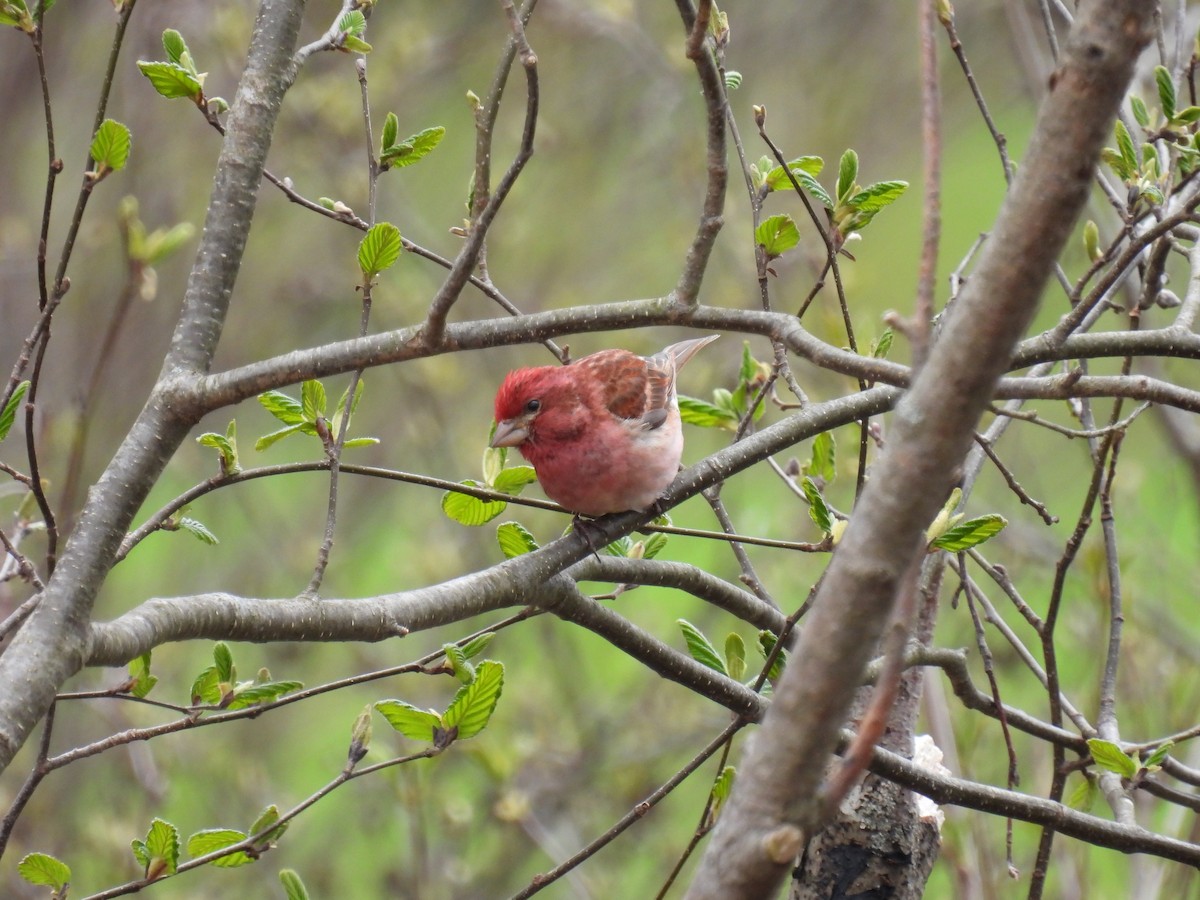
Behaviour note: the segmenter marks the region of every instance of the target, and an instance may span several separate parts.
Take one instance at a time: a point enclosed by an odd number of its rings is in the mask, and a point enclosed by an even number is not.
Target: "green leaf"
[[[437,714],[427,710],[423,710],[399,700],[382,700],[373,704],[393,728],[409,739],[425,742],[432,742],[434,738],[434,730],[441,727],[441,719]]]
[[[366,17],[360,10],[352,10],[342,15],[337,24],[337,30],[354,36],[360,36],[364,33],[366,26]]]
[[[1192,124],[1200,120],[1200,106],[1189,106],[1178,110],[1174,118],[1175,122],[1183,124]]]
[[[1144,102],[1139,98],[1135,96],[1130,96],[1130,102],[1131,110],[1135,120],[1141,127],[1145,128],[1149,127],[1150,122],[1150,118],[1148,110]]]
[[[814,177],[822,171],[824,163],[820,156],[803,156],[789,162],[786,171],[783,166],[777,166],[770,170],[766,176],[763,183],[769,191],[773,191],[791,188],[791,182],[787,175],[787,170],[791,170],[799,182],[801,173]]]
[[[236,672],[233,662],[231,651],[226,643],[222,641],[214,643],[213,654],[216,672],[221,681],[230,682],[234,680]]]
[[[831,511],[812,478],[805,476],[802,481],[801,485],[804,493],[810,504],[809,512],[810,516],[819,529],[825,534],[830,534],[832,530],[833,518]]]
[[[741,681],[745,674],[746,667],[745,658],[745,642],[737,632],[730,632],[726,639],[725,646],[725,659],[728,676],[735,680]]]
[[[239,843],[247,838],[247,834],[235,829],[206,829],[191,835],[187,842],[187,853],[194,859]],[[240,850],[214,860],[211,865],[222,868],[233,868],[249,864],[256,861],[244,851]]]
[[[206,433],[197,438],[197,444],[217,449],[219,453],[222,472],[227,475],[235,474],[241,471],[236,448],[236,436],[231,434],[227,431],[226,435],[212,432]],[[231,421],[230,428],[235,429],[235,423]]]
[[[758,633],[758,643],[759,651],[765,660],[769,658],[778,640],[777,636],[772,632],[763,630]],[[768,674],[768,680],[773,682],[778,679],[784,668],[787,658],[787,651],[783,649],[775,659]]]
[[[1175,118],[1176,108],[1176,92],[1169,71],[1164,67],[1160,65],[1155,67],[1155,78],[1162,111],[1166,119],[1171,120]]]
[[[725,802],[731,793],[736,773],[735,767],[726,765],[715,780],[711,791],[712,805],[710,816],[710,821],[715,822]]]
[[[799,234],[796,224],[790,216],[785,214],[777,214],[769,217],[761,222],[755,230],[755,237],[756,243],[762,246],[768,259],[775,259],[798,244],[799,240]]]
[[[0,442],[6,437],[15,421],[17,411],[30,385],[30,381],[23,381],[18,384],[5,407],[0,413]]]
[[[475,669],[469,662],[462,650],[456,644],[451,643],[443,645],[443,651],[452,673],[462,684],[469,684],[475,678]]]
[[[168,62],[137,61],[137,67],[149,80],[154,88],[160,95],[169,99],[187,98],[197,102],[202,94],[200,81],[196,75],[180,65]]]
[[[131,146],[131,134],[127,126],[111,119],[105,119],[98,128],[91,144],[89,152],[98,167],[97,174],[102,175],[109,171],[119,171],[127,164]]]
[[[301,424],[296,424],[270,433],[259,438],[255,444],[255,450],[259,452],[263,451],[282,439],[294,433],[299,433],[304,426]]]
[[[836,203],[817,180],[803,171],[798,173],[794,173],[801,184],[818,202],[828,209],[833,209]]]
[[[257,396],[261,405],[276,418],[288,425],[297,425],[303,423],[304,419],[303,410],[301,402],[290,396],[279,391],[272,390]]]
[[[1088,747],[1094,761],[1099,767],[1116,773],[1126,778],[1131,778],[1136,775],[1138,768],[1137,762],[1122,751],[1115,743],[1105,740],[1094,738],[1087,741]]]
[[[162,44],[170,62],[176,65],[186,68],[185,58],[190,61],[191,57],[188,47],[180,32],[174,29],[165,29],[162,35]]]
[[[365,279],[372,280],[395,263],[398,259],[402,249],[400,230],[392,223],[382,222],[372,226],[363,239],[359,246],[357,258]]]
[[[728,669],[713,645],[708,639],[696,626],[684,619],[678,619],[677,623],[681,629],[690,655],[699,663],[724,675],[729,675]]]
[[[1103,255],[1099,245],[1099,233],[1098,226],[1095,221],[1089,219],[1085,224],[1083,232],[1083,241],[1085,249],[1089,259],[1093,262],[1099,261]]]
[[[621,558],[629,558],[634,544],[633,539],[627,536],[623,536],[605,546],[603,551],[608,555]]]
[[[360,437],[346,440],[342,446],[347,449],[365,446],[373,446],[381,443],[380,438],[370,437]]]
[[[255,846],[266,847],[272,842],[276,841],[289,829],[289,822],[273,828],[281,817],[278,808],[275,804],[270,804],[262,810],[248,830],[248,835],[260,835],[255,842]],[[370,717],[370,708],[369,705],[366,709],[368,721]]]
[[[131,845],[135,856],[142,865],[147,879],[155,879],[174,874],[178,865],[179,851],[179,834],[175,826],[159,818],[154,818],[144,841],[134,840]]]
[[[348,52],[353,52],[363,54],[367,54],[371,52],[373,48],[370,44],[353,35],[346,34],[342,39],[341,44],[341,49]]]
[[[835,441],[831,432],[827,431],[819,433],[815,436],[812,443],[810,464],[808,470],[811,475],[822,478],[827,484],[833,482],[836,477],[836,448]]]
[[[956,552],[968,549],[983,543],[1003,529],[1008,521],[998,514],[989,514],[983,516],[960,522],[944,531],[941,535],[931,542],[930,546],[939,549]]]
[[[34,852],[28,854],[19,861],[18,872],[22,878],[34,885],[50,887],[56,891],[60,891],[69,884],[71,877],[71,870],[67,865],[56,858],[47,854]]]
[[[190,696],[193,706],[202,704],[215,705],[219,703],[221,699],[220,679],[215,667],[210,666],[201,672],[194,681],[190,691]]]
[[[1115,124],[1115,132],[1118,149],[1122,162],[1127,173],[1124,177],[1128,178],[1137,171],[1137,156],[1131,136],[1122,121],[1118,118]]]
[[[506,509],[507,505],[504,501],[482,499],[458,492],[450,491],[443,495],[441,505],[445,515],[460,524],[473,527],[485,524],[498,516]],[[478,481],[466,480],[460,484],[471,487],[483,487]]]
[[[382,130],[381,139],[381,153],[386,151],[395,144],[398,134],[398,119],[395,113],[389,112],[386,117]]]
[[[133,696],[140,698],[146,697],[158,681],[157,677],[150,673],[151,657],[151,650],[130,661],[128,665],[128,670],[132,683],[128,690]]]
[[[219,544],[220,542],[216,535],[202,523],[194,518],[186,517],[180,517],[177,522],[178,529],[192,535],[204,543],[211,546]]]
[[[839,162],[839,171],[836,190],[838,201],[843,203],[854,189],[859,167],[859,162],[857,154],[853,149],[847,149],[843,154]]]
[[[736,429],[738,422],[738,416],[730,410],[721,408],[702,400],[684,395],[678,395],[678,402],[682,422],[701,427],[717,427],[732,431]]]
[[[496,632],[487,632],[477,636],[462,646],[462,652],[465,657],[469,659],[476,656],[489,646],[496,636]]]
[[[319,417],[323,418],[326,412],[327,402],[326,392],[322,383],[317,380],[305,380],[302,385],[302,416],[306,422],[315,422]]]
[[[398,143],[393,143],[385,149],[381,157],[381,164],[386,168],[398,168],[412,165],[429,154],[441,142],[446,130],[443,126],[433,126],[415,134]]]
[[[668,535],[660,533],[653,533],[645,540],[645,548],[643,554],[643,558],[648,559],[654,559],[665,547],[668,542]]]
[[[1070,808],[1084,812],[1090,812],[1095,802],[1098,792],[1095,779],[1086,772],[1081,772],[1082,779],[1065,801]]]
[[[473,737],[486,727],[502,691],[504,668],[502,663],[489,660],[480,663],[473,681],[459,690],[442,718],[443,725],[448,729],[458,728],[454,739],[463,740]]]
[[[1152,754],[1146,759],[1143,765],[1147,769],[1155,769],[1159,768],[1171,749],[1175,743],[1173,740],[1167,740],[1156,748]]]
[[[265,683],[251,684],[244,687],[240,686],[234,689],[233,698],[226,704],[226,708],[230,710],[242,709],[261,704],[273,702],[283,696],[303,687],[303,683],[298,681],[273,681]]]
[[[508,522],[500,524],[497,528],[497,539],[501,550],[505,557],[510,559],[539,549],[539,545],[530,532],[517,522]]]
[[[904,181],[883,181],[871,185],[859,191],[845,201],[846,205],[851,207],[861,214],[867,213],[872,216],[880,210],[893,203],[907,190],[908,183]]]
[[[279,879],[285,890],[287,900],[310,900],[310,896],[298,873],[290,869],[284,869],[279,871]]]
[[[340,432],[341,422],[346,406],[349,389],[349,384],[343,391],[333,411],[330,428],[331,432],[336,435]],[[365,378],[360,377],[355,388],[355,394],[350,406],[351,420],[359,405],[365,386]],[[377,439],[371,439],[371,443],[378,443]]]
[[[886,358],[892,346],[894,338],[894,331],[890,328],[886,328],[876,341],[871,344],[871,356],[874,358]]]
[[[536,471],[530,466],[521,465],[502,469],[496,476],[493,485],[495,490],[512,495],[518,495],[524,487],[537,481]]]

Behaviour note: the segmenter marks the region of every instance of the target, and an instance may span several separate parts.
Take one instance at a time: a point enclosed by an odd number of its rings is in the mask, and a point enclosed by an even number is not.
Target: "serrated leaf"
[[[537,481],[536,471],[530,466],[520,465],[503,469],[496,475],[493,485],[495,490],[512,495],[518,495],[524,487]]]
[[[221,680],[215,667],[210,666],[201,672],[194,681],[190,691],[191,702],[195,705],[203,704],[214,705],[218,704],[221,699],[220,684]]]
[[[97,163],[98,171],[102,173],[108,170],[118,171],[125,167],[128,160],[131,146],[131,133],[126,125],[107,118],[101,123],[94,137],[89,150],[91,157]]]
[[[185,67],[184,58],[191,58],[188,47],[180,32],[174,29],[165,29],[162,35],[162,44],[169,61],[174,64]]]
[[[213,655],[216,673],[221,681],[232,682],[235,676],[235,669],[231,652],[227,644],[221,640],[213,645]]]
[[[492,500],[485,500],[465,494],[451,491],[443,495],[441,503],[442,510],[446,516],[462,525],[474,527],[483,525],[500,515],[508,505],[504,501]],[[477,481],[465,480],[461,484],[471,487],[483,487]]]
[[[501,550],[505,557],[510,559],[539,549],[539,545],[530,532],[517,522],[508,522],[500,524],[497,528],[497,540]]]
[[[137,67],[147,77],[154,88],[160,95],[169,99],[186,98],[196,101],[201,95],[201,85],[198,77],[182,66],[171,62],[137,61]]]
[[[282,422],[288,425],[295,425],[300,424],[304,421],[303,408],[300,401],[279,391],[272,390],[259,395],[257,399],[265,409]]]
[[[371,280],[390,267],[398,260],[402,249],[402,243],[399,229],[388,221],[373,225],[360,243],[357,256],[358,263],[366,279]]]
[[[327,404],[327,398],[325,388],[319,380],[305,380],[302,385],[301,409],[304,420],[308,422],[315,422],[319,417],[323,418],[326,412]]]
[[[605,546],[603,551],[608,555],[620,558],[629,558],[634,544],[633,540],[627,536],[623,536]]]
[[[661,533],[655,533],[646,538],[643,558],[648,559],[653,559],[663,550],[668,542],[668,536]]]
[[[462,646],[462,651],[465,657],[472,658],[476,656],[489,646],[496,636],[496,632],[486,632],[477,636]]]
[[[1130,96],[1130,102],[1131,110],[1135,120],[1142,128],[1147,128],[1150,123],[1150,118],[1148,110],[1144,102],[1139,98],[1135,96]]]
[[[34,852],[28,854],[19,861],[18,872],[23,879],[34,885],[51,887],[56,891],[60,891],[71,881],[71,870],[66,864],[54,857],[47,854]]]
[[[931,542],[930,547],[955,552],[969,549],[983,543],[1001,531],[1007,524],[1007,520],[997,514],[990,514],[960,522],[945,530],[941,535]]]
[[[836,444],[831,432],[827,431],[816,434],[812,443],[810,463],[808,471],[811,475],[822,478],[827,484],[833,482],[836,477]]]
[[[1131,174],[1137,172],[1137,156],[1131,136],[1122,121],[1118,118],[1115,124],[1115,133],[1118,150],[1126,171]]]
[[[1088,747],[1094,761],[1099,767],[1116,773],[1126,778],[1131,778],[1136,775],[1138,768],[1137,762],[1122,751],[1116,743],[1096,738],[1087,740]]]
[[[486,726],[502,693],[504,668],[502,663],[489,660],[481,662],[477,668],[474,680],[460,689],[442,717],[443,726],[449,729],[457,728],[456,740],[464,740],[479,734]]]
[[[728,677],[740,682],[744,677],[746,668],[745,655],[745,644],[740,634],[736,632],[730,632],[725,641],[725,660]]]
[[[678,395],[678,403],[682,422],[701,427],[716,427],[732,430],[736,429],[738,422],[738,416],[730,410],[721,408],[702,400],[684,395]]]
[[[681,629],[690,655],[696,661],[707,667],[725,675],[729,674],[725,664],[710,641],[696,626],[684,619],[678,619],[677,623]]]
[[[857,154],[853,149],[847,149],[839,160],[839,171],[836,189],[838,201],[843,202],[855,187],[855,182],[858,174],[859,162]]]
[[[409,739],[431,743],[434,738],[434,730],[441,727],[441,718],[431,711],[421,709],[399,700],[382,700],[373,704],[394,729]]]
[[[193,518],[187,517],[183,517],[178,520],[177,525],[179,530],[189,533],[204,543],[211,546],[219,544],[220,542],[216,535],[201,522]]]
[[[875,183],[859,191],[845,201],[846,205],[854,209],[861,214],[868,214],[873,215],[894,202],[907,190],[908,182],[896,180]]]
[[[787,176],[787,170],[791,170],[800,182],[800,173],[806,174],[813,177],[817,176],[823,169],[823,161],[821,157],[813,156],[803,156],[789,162],[786,171],[783,166],[777,166],[771,169],[765,177],[763,183],[769,191],[773,191],[792,188],[791,181]]]
[[[289,693],[302,688],[304,683],[297,681],[276,681],[239,687],[234,690],[233,698],[226,705],[227,710],[235,710],[272,702]]]
[[[279,880],[284,888],[287,900],[310,900],[310,896],[298,873],[290,869],[284,869],[279,871]]]
[[[381,157],[381,163],[388,168],[399,168],[411,165],[428,155],[441,141],[445,133],[444,126],[433,126],[415,134],[398,143],[395,142],[385,149]]]
[[[806,476],[802,479],[801,487],[809,503],[809,514],[813,521],[824,534],[831,534],[833,519],[831,511],[812,478]]]
[[[21,404],[24,397],[30,386],[30,382],[26,380],[19,383],[4,408],[0,413],[0,442],[6,437],[15,421],[17,411]]]
[[[794,220],[787,214],[777,214],[769,217],[761,222],[755,230],[755,239],[757,244],[762,246],[768,259],[774,259],[796,246],[799,241],[799,232]]]
[[[159,818],[154,818],[144,841],[135,841],[147,858],[143,861],[136,848],[135,853],[143,864],[147,878],[158,878],[174,874],[178,864],[180,844],[178,831],[175,826]]]
[[[132,684],[129,688],[129,693],[138,698],[144,698],[157,683],[158,678],[150,673],[151,658],[152,652],[148,651],[129,662],[128,670]]]
[[[462,650],[455,643],[444,644],[442,649],[453,675],[464,684],[469,684],[475,677],[474,667],[470,664]]]
[[[206,829],[191,835],[187,842],[187,853],[193,858],[200,857],[236,844],[246,839],[249,835],[235,829]],[[239,867],[255,861],[244,851],[239,850],[218,858],[210,864],[216,867],[227,868]]]
[[[817,180],[803,171],[796,174],[797,179],[804,188],[823,206],[828,209],[832,209],[835,205],[834,200]]]
[[[395,144],[398,134],[398,118],[394,113],[389,112],[385,119],[381,135],[381,153],[384,152]]]
[[[351,35],[358,36],[364,33],[366,26],[366,16],[358,9],[349,11],[341,16],[337,24],[337,30]]]
[[[1165,67],[1160,65],[1155,67],[1155,77],[1160,103],[1164,117],[1169,120],[1175,119],[1176,109],[1176,94],[1170,73]]]

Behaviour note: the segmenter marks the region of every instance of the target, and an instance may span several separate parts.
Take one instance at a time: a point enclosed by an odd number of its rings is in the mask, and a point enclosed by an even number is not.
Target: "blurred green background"
[[[546,616],[501,633],[486,654],[506,663],[506,690],[489,729],[441,758],[391,770],[342,788],[298,819],[279,848],[253,867],[190,874],[154,887],[160,897],[282,897],[276,871],[297,868],[315,897],[483,898],[506,896],[598,836],[682,765],[728,722],[725,712],[640,668],[597,637]],[[491,230],[488,261],[494,283],[525,311],[660,295],[672,289],[698,216],[704,181],[702,102],[672,4],[543,0],[527,31],[539,60],[542,105],[535,155]],[[731,99],[751,161],[766,152],[755,136],[750,105],[766,106],[769,132],[788,157],[822,155],[829,187],[845,147],[859,151],[862,182],[907,179],[911,191],[877,218],[842,268],[860,344],[879,336],[885,310],[912,310],[920,233],[920,127],[915,4],[738,3],[726,5],[733,33],[725,64],[744,78]],[[206,827],[246,827],[267,803],[290,808],[341,770],[355,714],[384,696],[443,708],[456,689],[450,678],[410,676],[348,689],[228,727],[197,730],[109,752],[54,773],[34,795],[0,870],[0,894],[37,896],[14,872],[26,851],[52,852],[72,865],[77,896],[138,875],[129,847],[158,815],[188,834]],[[232,99],[252,21],[252,3],[140,3],[128,32],[108,113],[133,130],[131,164],[94,193],[70,270],[73,285],[54,326],[38,426],[46,477],[61,486],[87,376],[125,274],[115,210],[123,196],[136,196],[147,228],[202,222],[220,139],[189,104],[157,98],[134,61],[162,58],[161,30],[179,28],[207,78],[206,93]],[[379,3],[368,29],[370,94],[376,130],[392,110],[403,135],[443,124],[447,137],[429,159],[382,177],[378,217],[446,258],[457,253],[475,146],[467,90],[484,96],[507,29],[497,4]],[[1127,624],[1120,711],[1124,737],[1144,740],[1194,724],[1196,502],[1186,473],[1146,416],[1125,445],[1115,492],[1125,554]],[[326,478],[317,474],[253,481],[206,496],[189,511],[221,539],[213,548],[182,534],[154,534],[111,573],[96,607],[109,620],[149,598],[220,589],[252,597],[293,596],[307,585],[324,521]],[[305,212],[265,185],[217,361],[218,369],[356,334],[358,232]],[[451,478],[478,477],[494,387],[508,368],[551,361],[533,344],[371,370],[353,432],[381,437],[378,447],[348,451],[347,460]],[[469,531],[442,516],[438,491],[343,476],[338,537],[323,594],[358,597],[431,584],[499,561],[492,525]],[[12,360],[36,316],[35,256],[46,164],[42,105],[29,41],[12,29],[0,34],[0,359]],[[1085,445],[1027,426],[1012,429],[999,449],[1025,488],[1064,520],[1050,529],[1015,501],[993,469],[986,469],[968,512],[1002,512],[1013,524],[987,549],[1015,575],[1029,603],[1043,610],[1055,560],[1077,516],[1090,468]],[[351,56],[324,53],[306,65],[285,103],[268,166],[308,197],[330,196],[366,215],[366,185],[360,95]],[[46,42],[58,152],[67,165],[57,187],[51,258],[61,243],[86,149],[114,16],[108,4],[60,4],[47,19]],[[990,222],[1004,193],[1003,170],[957,66],[939,34],[945,129],[944,218],[937,291]],[[98,476],[159,372],[196,240],[158,268],[157,298],[133,306],[91,420],[84,484]],[[542,897],[651,897],[689,840],[716,769],[711,762],[622,838]],[[992,112],[1019,161],[1043,80],[1027,37],[1028,9],[991,0],[961,8],[957,25]],[[409,661],[494,619],[371,646],[234,646],[243,678],[267,665],[275,677],[318,683]],[[1068,692],[1092,716],[1107,624],[1102,555],[1090,539],[1070,581],[1059,650]],[[960,897],[975,877],[987,896],[1023,896],[1028,881],[1007,878],[1003,821],[951,811],[929,897]],[[750,308],[758,306],[747,197],[733,168],[723,233],[702,290],[703,303]],[[1059,840],[1049,896],[1116,896],[1173,868]],[[741,532],[804,541],[818,537],[803,506],[763,466],[730,482],[723,495]],[[682,649],[676,618],[687,617],[720,643],[731,629],[753,644],[754,630],[673,591],[641,588],[614,601],[621,614]],[[386,274],[374,295],[373,332],[418,323],[443,271],[411,255]],[[164,719],[163,713],[121,701],[60,704],[54,750]],[[1002,786],[1006,762],[997,722],[962,713],[952,702],[956,773]],[[294,438],[256,455],[252,442],[275,422],[253,401],[209,417],[197,431],[221,430],[236,416],[245,466],[319,458],[317,442]],[[766,585],[787,610],[800,604],[827,560],[748,547]],[[823,249],[803,224],[801,247],[774,265],[776,308],[795,309],[810,289]],[[681,378],[681,391],[703,397],[736,379],[741,340],[732,334],[694,360]],[[180,702],[211,655],[208,643],[157,649],[158,695]],[[215,470],[212,451],[186,443],[138,520]],[[1005,700],[1045,717],[1045,694],[993,632],[991,637]],[[739,571],[726,546],[674,537],[662,554],[735,581]],[[497,177],[518,143],[525,100],[519,72],[509,84],[494,146]],[[649,353],[682,335],[657,329],[570,340],[574,356],[612,345]],[[843,510],[852,504],[857,431],[838,430],[839,476],[828,495]],[[1017,736],[1023,791],[1045,792],[1051,771],[1046,748]],[[846,344],[834,296],[822,294],[804,323],[833,345]],[[852,391],[853,383],[798,361],[796,373],[814,400]],[[544,543],[565,527],[563,516],[514,508],[499,521],[518,518]],[[939,643],[974,647],[967,610],[944,608]],[[318,37],[340,7],[329,0],[311,0],[301,41]],[[1193,817],[1147,805],[1144,824],[1185,835]],[[376,720],[375,748],[366,762],[415,748]],[[727,434],[691,429],[685,463],[722,447]],[[453,313],[460,320],[500,314],[468,287]],[[1017,824],[1016,863],[1028,876],[1039,831]],[[716,527],[700,499],[676,510],[676,524]],[[32,760],[29,747],[0,782],[6,806]],[[85,671],[70,688],[106,687],[123,679],[118,671]],[[804,215],[797,198],[775,194],[767,211]],[[1052,287],[1040,324],[1054,322],[1065,302]],[[0,586],[5,612],[26,596],[11,582]],[[0,458],[22,467],[19,445],[10,438]],[[1064,262],[1072,276],[1085,266],[1077,247]],[[1047,417],[1070,421],[1062,404],[1042,407]],[[326,380],[332,398],[348,379]],[[18,498],[0,495],[6,517]]]

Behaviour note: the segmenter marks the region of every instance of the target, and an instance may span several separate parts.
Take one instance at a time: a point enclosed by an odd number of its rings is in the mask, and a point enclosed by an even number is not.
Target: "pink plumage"
[[[718,337],[714,335],[673,344],[649,358],[618,349],[597,352],[566,365],[518,369],[507,375],[495,398],[496,429],[491,446],[517,448],[537,473],[542,488],[550,498],[574,513],[590,516],[649,508],[676,477],[684,443],[675,387],[676,373],[697,351]]]

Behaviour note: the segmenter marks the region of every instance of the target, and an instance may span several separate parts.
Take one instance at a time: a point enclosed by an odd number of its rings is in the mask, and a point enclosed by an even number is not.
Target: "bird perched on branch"
[[[701,348],[718,338],[718,334],[673,344],[651,357],[642,357],[622,349],[603,350],[565,365],[517,369],[506,376],[495,398],[496,425],[491,447],[516,447],[532,466],[546,495],[573,513],[592,517],[627,510],[645,510],[653,505],[676,476],[684,443],[675,385],[677,371]]]

